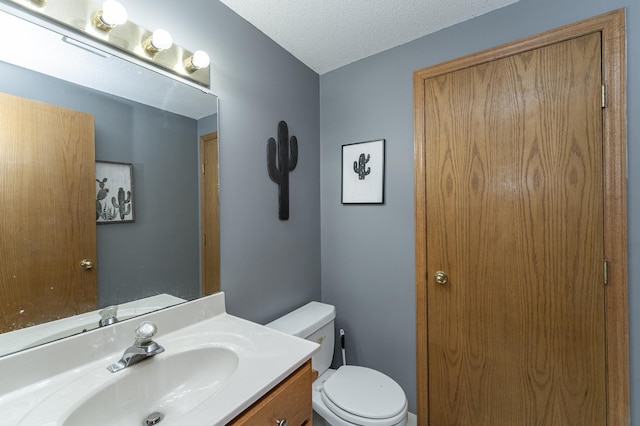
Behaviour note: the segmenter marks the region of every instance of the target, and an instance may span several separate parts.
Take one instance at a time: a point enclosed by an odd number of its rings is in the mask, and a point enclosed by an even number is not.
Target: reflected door
[[[428,344],[428,423],[432,425],[606,425],[605,292],[603,277],[604,244],[601,78],[601,33],[592,34],[426,79],[424,83],[424,129],[426,172],[426,261],[427,277],[426,337]]]
[[[0,220],[0,332],[9,331],[96,309],[97,289],[95,202],[95,165],[94,120],[92,115],[0,93],[0,205],[2,209]]]
[[[218,141],[217,132],[206,134],[200,138],[201,185],[201,246],[202,296],[209,295],[220,291],[220,267],[219,220],[218,167]]]

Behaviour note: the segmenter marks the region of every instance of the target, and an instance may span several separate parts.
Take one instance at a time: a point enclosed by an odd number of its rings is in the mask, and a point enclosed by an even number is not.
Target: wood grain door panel
[[[426,176],[427,272],[431,275],[440,270],[449,273],[447,285],[428,283],[429,419],[432,425],[605,425],[606,406],[605,377],[603,251],[603,198],[600,33],[593,34],[438,76],[425,81]]]
[[[217,131],[200,137],[200,160],[202,165],[200,185],[201,189],[201,230],[202,234],[201,249],[202,295],[208,295],[220,291],[220,238],[218,178],[218,142]]]
[[[0,203],[3,211],[0,219],[0,333],[96,309],[97,288],[96,269],[85,270],[80,267],[82,259],[96,260],[94,119],[91,115],[0,93]]]

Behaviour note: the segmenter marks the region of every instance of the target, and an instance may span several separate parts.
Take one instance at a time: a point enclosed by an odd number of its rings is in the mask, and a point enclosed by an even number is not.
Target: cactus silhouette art
[[[359,180],[364,180],[366,176],[370,174],[371,170],[370,167],[366,167],[366,165],[370,160],[370,156],[371,155],[367,154],[365,159],[365,153],[359,155],[359,160],[354,162],[353,166],[354,172],[358,174]]]
[[[98,220],[102,214],[103,208],[101,200],[105,199],[108,194],[109,190],[108,188],[105,188],[105,184],[108,180],[105,176],[105,178],[101,180],[97,179],[96,180],[100,189],[97,191],[96,198],[96,220]]]
[[[131,191],[127,191],[126,199],[125,196],[125,192],[123,188],[119,188],[118,192],[117,201],[116,197],[112,197],[112,203],[115,209],[119,212],[121,220],[124,220],[125,216],[129,215],[131,211],[131,203],[130,205],[131,197]]]
[[[105,202],[105,204],[100,212],[100,217],[105,221],[111,221],[115,219],[116,218],[118,214],[117,210],[112,207],[108,206]]]
[[[267,146],[267,158],[268,172],[270,179],[279,185],[279,220],[288,220],[289,216],[289,172],[294,170],[297,164],[298,150],[297,140],[294,135],[289,139],[288,127],[285,121],[279,121],[278,128],[277,165],[276,162],[276,142],[274,138],[269,138]]]

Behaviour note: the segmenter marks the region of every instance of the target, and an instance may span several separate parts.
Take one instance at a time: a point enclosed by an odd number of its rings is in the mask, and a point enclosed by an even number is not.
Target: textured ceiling
[[[405,43],[441,29],[513,3],[519,0],[296,0],[220,0],[226,5],[316,72],[322,74],[358,60]]]

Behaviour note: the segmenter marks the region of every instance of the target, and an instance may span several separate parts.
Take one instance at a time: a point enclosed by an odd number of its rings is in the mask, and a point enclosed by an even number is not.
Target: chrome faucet
[[[154,341],[153,338],[157,332],[157,328],[155,324],[146,321],[139,324],[135,331],[136,338],[134,344],[125,350],[123,355],[120,360],[115,363],[108,366],[107,368],[110,372],[114,373],[160,353],[164,352],[164,348]]]

